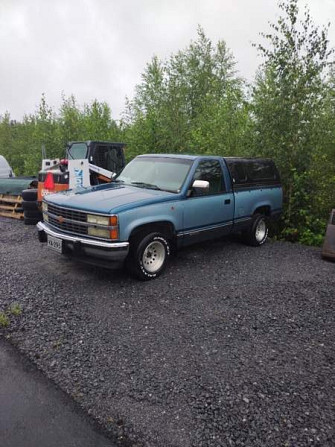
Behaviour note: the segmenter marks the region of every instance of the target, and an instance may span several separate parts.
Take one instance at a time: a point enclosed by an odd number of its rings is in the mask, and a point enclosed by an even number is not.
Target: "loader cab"
[[[84,179],[84,171],[81,165],[83,160],[88,160],[89,166],[89,176],[88,183],[93,186],[98,184],[111,182],[115,175],[121,171],[125,166],[124,143],[119,143],[100,141],[79,141],[67,143],[65,158],[61,160],[47,160],[49,164],[43,163],[42,169],[39,173],[38,190],[38,201],[41,202],[44,195],[69,189],[75,174],[80,172]],[[73,162],[71,171],[69,160],[78,160],[79,166],[77,167]]]
[[[73,142],[68,144],[67,149],[67,159],[88,159],[89,163],[90,164],[114,173],[118,173],[125,166],[124,145],[123,143],[118,143],[94,141],[89,141],[85,142]]]

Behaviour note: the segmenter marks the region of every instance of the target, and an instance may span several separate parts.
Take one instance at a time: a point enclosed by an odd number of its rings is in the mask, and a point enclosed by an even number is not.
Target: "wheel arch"
[[[254,210],[253,215],[260,214],[265,215],[263,216],[270,217],[271,215],[271,206],[268,204],[260,206],[259,206]]]
[[[170,240],[173,240],[175,236],[175,228],[172,222],[161,220],[163,221],[159,221],[142,224],[132,229],[129,238],[130,240],[136,238],[137,236],[157,232],[161,233]]]

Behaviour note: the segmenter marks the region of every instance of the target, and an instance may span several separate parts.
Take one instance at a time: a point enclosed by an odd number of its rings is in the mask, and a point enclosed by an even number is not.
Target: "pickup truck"
[[[254,246],[261,246],[267,240],[269,220],[278,218],[282,210],[282,189],[279,174],[273,161],[268,159],[160,154],[148,154],[135,157],[114,179],[112,183],[65,191],[45,196],[42,205],[44,221],[37,224],[39,240],[47,243],[49,247],[59,253],[72,256],[86,262],[112,267],[118,267],[125,263],[133,274],[143,280],[155,278],[164,271],[172,249],[234,233],[240,233],[247,243]]]

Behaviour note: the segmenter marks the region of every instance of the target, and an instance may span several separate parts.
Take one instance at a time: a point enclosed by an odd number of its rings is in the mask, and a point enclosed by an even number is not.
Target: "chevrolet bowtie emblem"
[[[57,219],[60,224],[63,224],[65,219],[61,216],[58,216]]]

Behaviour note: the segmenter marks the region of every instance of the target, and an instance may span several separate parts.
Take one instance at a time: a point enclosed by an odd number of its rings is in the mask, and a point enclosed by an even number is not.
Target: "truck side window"
[[[202,160],[196,169],[192,182],[192,183],[196,180],[204,180],[209,182],[209,190],[208,195],[211,195],[221,193],[225,191],[224,181],[223,176],[221,165],[218,160]]]

